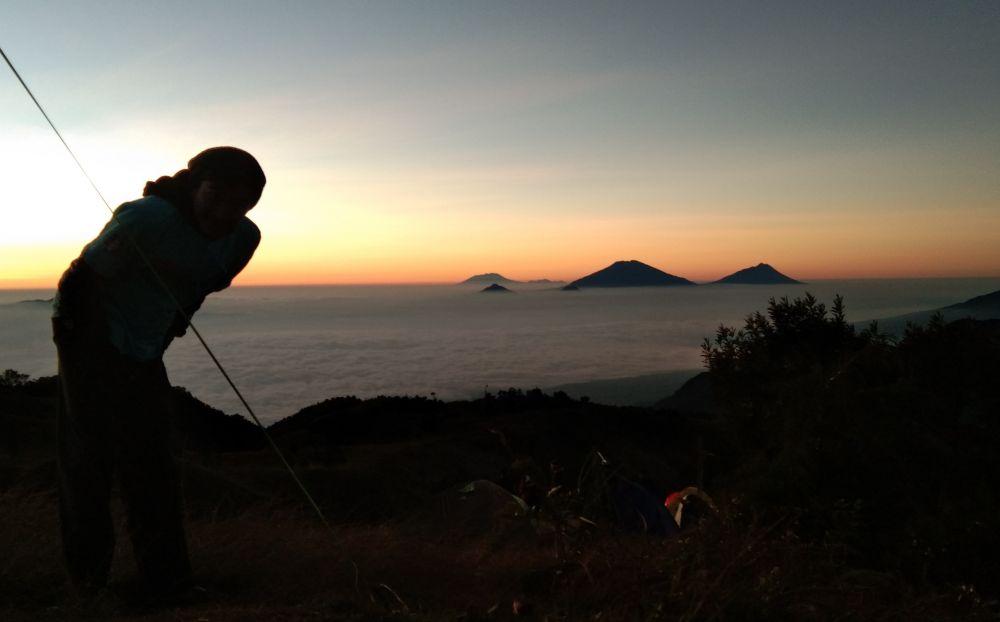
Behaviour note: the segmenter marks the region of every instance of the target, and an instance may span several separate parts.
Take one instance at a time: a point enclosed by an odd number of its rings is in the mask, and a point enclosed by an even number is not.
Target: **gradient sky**
[[[2,45],[113,205],[139,197],[144,181],[175,172],[204,147],[232,143],[257,155],[270,181],[252,216],[264,232],[259,252],[238,284],[456,281],[476,272],[499,271],[512,278],[575,278],[620,259],[637,259],[691,279],[711,279],[763,260],[799,278],[1000,275],[1000,2],[446,2],[46,2],[5,0],[0,32]],[[0,66],[0,287],[49,287],[109,216],[13,77]]]

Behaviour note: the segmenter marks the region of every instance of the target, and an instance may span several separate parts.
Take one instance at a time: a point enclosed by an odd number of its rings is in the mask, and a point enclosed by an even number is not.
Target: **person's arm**
[[[260,242],[260,233],[258,228],[251,223],[235,258],[233,265],[224,278],[208,292],[202,295],[196,303],[184,309],[184,315],[177,313],[168,335],[168,340],[185,335],[190,319],[203,303],[208,294],[221,291],[229,287],[234,279],[248,264]]]
[[[212,293],[222,291],[230,286],[233,280],[248,264],[260,244],[261,236],[259,229],[251,221],[247,220],[248,225],[245,230],[238,252],[234,253],[232,261],[232,265],[226,277],[212,289]]]

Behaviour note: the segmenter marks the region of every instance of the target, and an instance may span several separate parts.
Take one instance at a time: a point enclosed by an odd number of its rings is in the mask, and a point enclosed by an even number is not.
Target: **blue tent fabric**
[[[617,477],[611,487],[610,494],[619,525],[624,531],[646,533],[651,535],[670,536],[679,533],[679,528],[661,500],[641,485],[621,477]]]

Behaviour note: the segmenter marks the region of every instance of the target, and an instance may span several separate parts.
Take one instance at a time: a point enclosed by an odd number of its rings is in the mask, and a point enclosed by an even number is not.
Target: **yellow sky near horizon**
[[[763,261],[798,279],[969,276],[996,276],[1000,270],[1000,202],[983,193],[927,192],[924,199],[876,186],[867,192],[845,193],[806,205],[798,190],[764,167],[734,183],[738,197],[728,190],[662,182],[650,177],[633,187],[599,184],[562,171],[526,167],[449,170],[423,166],[381,170],[362,164],[338,168],[268,167],[269,181],[260,204],[249,214],[262,230],[262,244],[236,285],[403,283],[457,282],[477,273],[498,272],[510,278],[572,280],[621,259],[636,259],[694,281],[711,280]],[[0,231],[0,288],[52,288],[65,267],[108,221],[109,213],[59,143],[41,127],[14,135],[22,150],[0,153],[0,168],[21,172],[5,185],[4,227]],[[112,206],[138,197],[144,181],[184,166],[186,141],[170,135],[151,145],[152,129],[74,135],[76,148]],[[281,153],[265,144],[255,151],[262,162],[281,161]],[[581,178],[585,188],[563,185]],[[948,204],[949,194],[963,203]],[[525,182],[538,196],[525,193]]]
[[[237,279],[235,285],[405,283],[457,282],[477,273],[496,272],[517,280],[537,279],[572,280],[621,259],[637,259],[668,272],[698,281],[710,280],[763,261],[798,279],[971,276],[997,276],[997,251],[1000,246],[1000,210],[989,206],[965,210],[926,210],[914,215],[852,213],[805,219],[779,213],[724,218],[670,213],[640,219],[627,215],[585,219],[575,223],[547,216],[541,208],[534,216],[499,214],[470,226],[459,212],[423,216],[338,204],[297,232],[294,215],[280,213],[280,196],[263,202],[249,214],[263,230],[262,243],[253,261]],[[72,242],[73,230],[57,243],[4,241],[0,266],[0,288],[53,288],[61,272],[105,222],[103,206],[93,203],[85,225],[88,232]]]

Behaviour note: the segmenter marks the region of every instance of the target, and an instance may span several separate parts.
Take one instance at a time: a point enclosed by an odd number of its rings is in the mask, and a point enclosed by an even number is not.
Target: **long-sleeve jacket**
[[[82,307],[100,315],[109,340],[122,354],[139,361],[160,358],[173,337],[184,333],[187,323],[177,309],[178,303],[188,317],[198,309],[208,294],[225,289],[250,260],[260,241],[260,231],[253,222],[244,217],[229,235],[212,241],[200,233],[191,221],[168,201],[156,195],[121,204],[99,235],[87,245],[61,281],[53,315],[70,319],[83,312]],[[146,261],[154,267],[159,278],[153,274]]]

